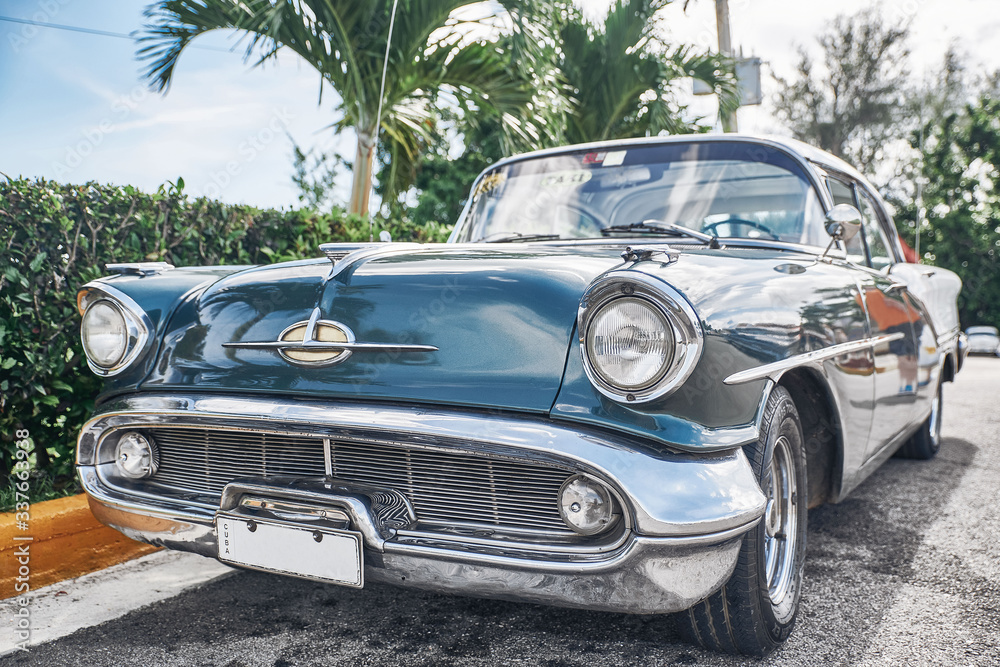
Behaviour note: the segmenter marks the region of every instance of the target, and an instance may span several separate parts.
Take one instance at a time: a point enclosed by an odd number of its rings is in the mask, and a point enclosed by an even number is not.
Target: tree
[[[559,36],[557,48],[548,50],[535,62],[553,63],[554,69],[546,72],[567,86],[568,103],[559,108],[557,100],[549,107],[562,116],[562,121],[550,117],[542,144],[547,145],[698,131],[702,127],[685,116],[685,110],[677,101],[678,85],[690,77],[701,79],[718,91],[722,108],[735,109],[738,103],[738,90],[731,61],[715,54],[698,54],[690,46],[669,47],[658,35],[657,12],[673,0],[617,0],[600,26],[590,23],[572,3],[553,3],[554,30]],[[450,142],[441,142],[422,158],[415,185],[420,194],[417,206],[410,211],[416,224],[432,221],[455,223],[463,207],[473,178],[482,170],[505,155],[504,146],[498,139],[499,125],[489,117],[471,126],[467,120],[475,115],[454,119],[466,147],[460,157],[452,158]]]
[[[298,197],[304,208],[316,211],[330,211],[340,202],[334,192],[336,177],[347,163],[343,156],[338,153],[325,153],[314,149],[305,150],[289,137],[293,144],[293,164],[294,172],[292,180],[299,193]]]
[[[989,324],[1000,325],[1000,189],[1000,99],[985,91],[975,102],[953,110],[942,119],[930,118],[923,127],[923,170],[926,184],[923,194],[927,220],[921,235],[921,259],[954,271],[963,278],[963,288],[959,298],[959,314],[964,325]],[[909,244],[913,244],[917,212],[915,203],[908,201],[899,206],[900,231]],[[916,131],[911,138],[914,147],[919,145]]]
[[[940,68],[927,74],[922,81],[912,82],[906,86],[906,103],[898,112],[896,133],[904,139],[898,142],[891,158],[880,165],[878,186],[884,198],[898,210],[915,210],[918,182],[926,182],[922,169],[921,151],[924,144],[924,134],[929,129],[941,127],[950,115],[963,112],[966,104],[977,98],[962,59],[954,49],[949,49],[944,55]],[[913,220],[899,220],[902,224],[914,228]],[[900,229],[909,244],[912,240],[905,231]]]
[[[562,54],[560,68],[571,89],[571,107],[565,138],[574,143],[598,140],[690,132],[699,128],[684,117],[683,108],[676,102],[677,84],[691,76],[706,83],[719,94],[720,106],[733,111],[738,105],[738,89],[732,62],[720,55],[698,53],[690,46],[669,47],[658,35],[656,13],[673,0],[616,0],[602,25],[591,24],[573,10],[560,32]]]
[[[349,212],[367,214],[371,185],[371,165],[379,142],[392,156],[390,176],[393,188],[405,185],[422,150],[434,139],[437,120],[435,101],[445,91],[460,110],[500,119],[505,143],[530,145],[542,135],[531,112],[532,102],[548,89],[524,60],[545,40],[538,37],[546,4],[527,0],[503,0],[518,39],[517,61],[495,41],[462,39],[467,30],[487,24],[484,19],[459,19],[454,12],[478,3],[473,0],[400,0],[390,46],[384,96],[379,95],[393,2],[386,0],[163,0],[146,9],[147,23],[138,56],[150,61],[145,74],[156,90],[167,91],[180,55],[196,37],[214,30],[236,30],[249,36],[243,60],[259,65],[274,58],[282,47],[291,49],[315,69],[339,96],[339,120],[332,126],[339,131],[350,128],[358,135]],[[380,122],[378,116],[380,102],[384,105]]]
[[[908,76],[907,27],[886,26],[878,12],[866,10],[855,15],[837,17],[831,30],[818,39],[824,55],[822,66],[816,67],[806,50],[801,50],[795,81],[777,78],[782,88],[776,99],[777,116],[785,121],[796,137],[841,157],[866,172],[884,156],[882,149],[893,140],[902,138],[906,133],[899,122],[908,112],[905,95]]]
[[[446,140],[422,162],[414,186],[420,194],[416,205],[410,212],[415,223],[421,225],[434,221],[450,225],[456,222],[466,202],[471,184],[478,174],[504,155],[499,140],[499,128],[495,123],[481,123],[474,127],[466,129],[463,138],[464,150],[457,158],[450,157]]]

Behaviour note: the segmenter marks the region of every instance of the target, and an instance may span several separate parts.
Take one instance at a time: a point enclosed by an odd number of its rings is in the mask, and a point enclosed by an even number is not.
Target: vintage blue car
[[[95,516],[131,537],[241,566],[356,587],[375,581],[440,591],[620,612],[675,613],[683,635],[708,648],[754,655],[768,654],[789,636],[800,604],[808,507],[838,502],[893,453],[928,459],[940,448],[942,383],[953,380],[965,357],[955,304],[961,281],[947,270],[906,263],[884,202],[860,174],[839,159],[796,142],[722,135],[673,137],[566,147],[506,159],[481,174],[448,244],[328,244],[321,258],[266,266],[178,268],[160,264],[110,265],[112,275],[81,288],[82,338],[92,370],[106,379],[105,391],[79,438],[77,466]]]

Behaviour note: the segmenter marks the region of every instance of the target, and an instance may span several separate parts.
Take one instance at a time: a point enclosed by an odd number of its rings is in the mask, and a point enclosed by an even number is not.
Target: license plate
[[[257,569],[361,588],[363,584],[363,563],[361,534],[352,532],[313,528],[221,514],[217,515],[220,560]]]

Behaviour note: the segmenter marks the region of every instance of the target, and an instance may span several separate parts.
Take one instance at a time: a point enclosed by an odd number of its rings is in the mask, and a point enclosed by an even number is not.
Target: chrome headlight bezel
[[[115,309],[125,323],[124,353],[113,365],[105,366],[92,359],[87,351],[88,347],[84,338],[84,329],[82,320],[80,328],[81,343],[87,358],[88,365],[95,374],[102,377],[112,377],[124,371],[136,361],[146,351],[153,327],[150,319],[135,301],[119,290],[104,284],[99,283],[85,285],[78,294],[77,305],[82,318],[86,318],[91,309],[99,304],[105,304]]]
[[[692,307],[681,294],[664,282],[647,274],[631,271],[615,271],[604,275],[589,287],[581,301],[578,313],[578,330],[584,369],[591,383],[604,396],[623,403],[644,403],[666,396],[681,386],[693,371],[702,354],[704,335],[700,320]],[[668,334],[673,338],[673,354],[666,367],[645,386],[632,389],[615,385],[596,370],[588,352],[591,346],[592,326],[597,315],[618,299],[636,299],[655,310],[669,327]]]

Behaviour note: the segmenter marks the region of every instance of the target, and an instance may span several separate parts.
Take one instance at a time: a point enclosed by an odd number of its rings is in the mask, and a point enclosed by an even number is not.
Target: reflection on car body
[[[807,510],[822,503],[839,502],[892,453],[929,459],[940,447],[942,384],[953,379],[963,362],[955,300],[961,283],[953,273],[905,264],[886,206],[861,175],[838,159],[796,142],[727,135],[648,139],[566,147],[502,160],[482,174],[448,244],[327,244],[320,259],[256,267],[117,266],[117,274],[83,286],[79,300],[88,359],[107,384],[77,446],[79,472],[97,518],[137,539],[249,567],[353,586],[379,581],[428,589],[610,611],[675,614],[684,635],[711,648],[761,656],[783,643],[794,625],[801,594]]]

